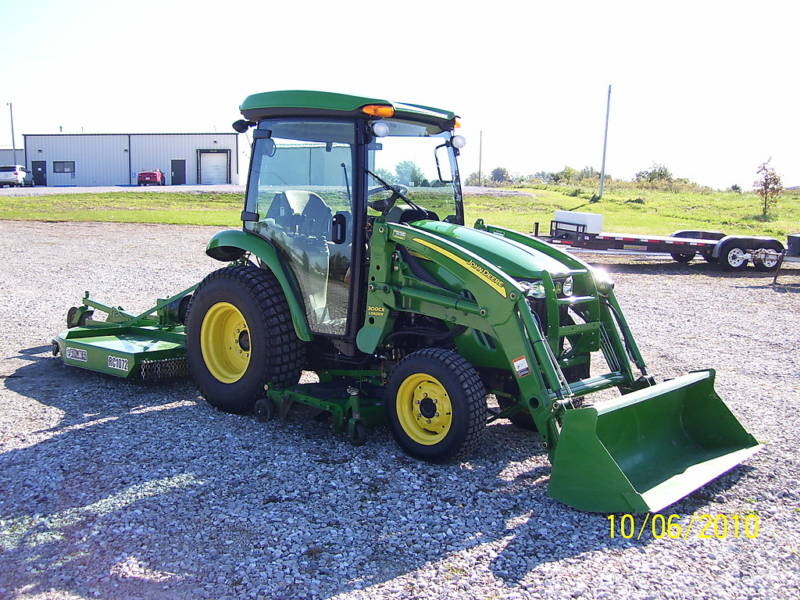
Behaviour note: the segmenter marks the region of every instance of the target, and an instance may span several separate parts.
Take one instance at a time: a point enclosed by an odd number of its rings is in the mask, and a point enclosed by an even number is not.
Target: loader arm
[[[441,237],[408,225],[376,221],[371,241],[371,257],[367,298],[367,318],[357,337],[359,349],[367,353],[373,352],[393,329],[394,320],[393,313],[399,311],[412,312],[437,318],[448,324],[461,325],[484,332],[501,341],[507,370],[514,374],[520,391],[520,402],[533,413],[549,447],[554,447],[557,430],[552,424],[554,403],[570,394],[569,388],[517,283],[496,266],[477,255]],[[400,247],[424,260],[437,264],[452,276],[454,290],[444,282],[440,286],[416,276],[404,263]],[[459,291],[468,290],[474,300]]]

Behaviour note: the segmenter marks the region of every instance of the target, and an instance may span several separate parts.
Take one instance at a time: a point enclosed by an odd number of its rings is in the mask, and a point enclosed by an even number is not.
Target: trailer
[[[678,263],[688,263],[699,255],[706,261],[734,271],[744,269],[751,263],[758,271],[771,271],[775,269],[784,250],[783,244],[775,238],[760,236],[741,236],[727,235],[720,231],[698,230],[679,230],[667,236],[603,232],[602,227],[603,218],[600,214],[561,210],[557,210],[550,224],[549,235],[540,235],[538,222],[534,224],[534,236],[552,244],[588,250],[615,251],[638,253],[659,253],[668,254]]]

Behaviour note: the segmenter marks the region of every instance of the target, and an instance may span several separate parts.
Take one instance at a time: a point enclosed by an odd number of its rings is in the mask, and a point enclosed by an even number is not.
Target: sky
[[[655,163],[666,165],[674,175],[722,189],[735,184],[751,189],[758,165],[769,159],[787,186],[800,185],[800,83],[796,32],[800,6],[785,1],[601,2],[466,2],[402,0],[388,3],[343,0],[290,2],[229,0],[225,2],[41,0],[24,8],[17,0],[0,0],[0,148],[12,147],[8,102],[12,102],[17,146],[22,146],[22,133],[185,132],[230,131],[241,101],[251,93],[282,89],[317,89],[437,106],[460,114],[467,143],[461,158],[462,176],[477,171],[481,133],[483,174],[500,165],[517,175],[588,166],[600,169],[608,85],[612,86],[606,171],[614,177],[628,179]]]

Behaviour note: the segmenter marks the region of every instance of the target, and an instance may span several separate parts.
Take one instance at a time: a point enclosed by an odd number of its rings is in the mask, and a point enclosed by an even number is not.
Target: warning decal
[[[513,365],[518,377],[523,377],[529,375],[530,369],[527,360],[524,355],[512,360]]]

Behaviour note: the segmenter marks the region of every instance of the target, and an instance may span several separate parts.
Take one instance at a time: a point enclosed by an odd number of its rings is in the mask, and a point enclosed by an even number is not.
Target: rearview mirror
[[[435,159],[438,177],[439,181],[443,183],[453,183],[452,175],[450,170],[450,166],[449,157],[445,156],[446,160],[445,165],[447,166],[445,174],[448,178],[443,177],[442,169],[440,165],[439,155],[441,148],[447,148],[448,144],[444,143],[436,147],[434,151],[434,155]]]

